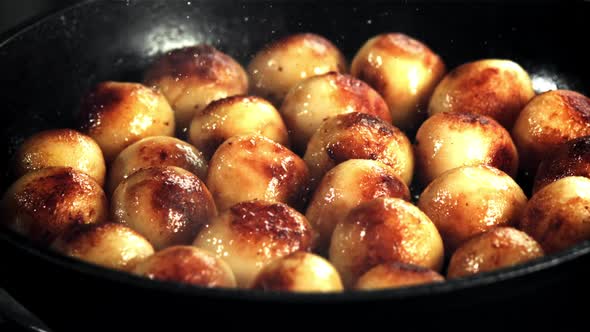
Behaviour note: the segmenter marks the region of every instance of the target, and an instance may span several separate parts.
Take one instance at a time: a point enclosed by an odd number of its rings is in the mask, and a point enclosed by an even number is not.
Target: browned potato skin
[[[304,153],[309,140],[324,120],[331,116],[353,112],[368,113],[380,118],[389,123],[392,121],[388,106],[380,95],[367,84],[351,76],[333,72],[315,76],[302,81],[289,91],[282,104],[280,110],[289,129],[295,149]]]
[[[429,184],[419,197],[418,206],[434,223],[439,231],[445,243],[445,251],[450,255],[463,243],[475,236],[500,226],[511,226],[516,224],[524,211],[527,201],[526,197],[522,190],[511,177],[497,169],[489,166],[481,165],[456,168],[444,173]]]
[[[189,136],[190,142],[199,148],[209,160],[216,150],[224,141],[233,136],[252,134],[259,134],[287,147],[290,145],[288,131],[280,114],[272,104],[262,98],[253,96],[232,96],[212,102],[202,112],[195,114],[190,125]]]
[[[173,246],[158,252],[145,260],[136,266],[133,272],[151,279],[163,281],[183,283],[210,288],[214,287],[225,288],[236,288],[236,283],[235,278],[228,264],[216,257],[212,254],[201,249],[191,246]]]
[[[351,70],[352,75],[366,82],[382,95],[389,107],[394,125],[405,131],[411,131],[416,129],[426,115],[426,111],[429,99],[438,82],[442,79],[446,69],[442,59],[424,44],[406,35],[399,33],[388,33],[375,36],[367,41],[357,53],[352,61]]]
[[[534,194],[527,205],[519,224],[518,228],[527,233],[540,243],[546,253],[550,254],[570,248],[580,242],[590,239],[590,179],[583,177],[566,177],[548,185]]]
[[[500,169],[514,178],[518,170],[518,153],[509,133],[498,123],[490,117],[469,113],[437,113],[424,122],[417,133],[415,142],[416,172],[419,176],[419,182],[425,186],[443,173],[454,168],[464,166],[487,165]]]
[[[2,203],[2,221],[7,227],[41,245],[49,245],[60,235],[76,225],[105,222],[108,215],[108,204],[103,190],[93,178],[86,174],[68,167],[48,167],[35,171],[29,172],[17,180],[7,191],[4,195]]]
[[[495,270],[519,264],[540,257],[544,255],[543,249],[536,241],[525,233],[510,227],[498,227],[475,237],[466,242],[458,248],[452,256],[449,265],[447,275],[448,278],[458,278]]]
[[[111,195],[120,182],[128,177],[135,172],[141,169],[156,166],[174,166],[182,168],[194,174],[203,180],[206,179],[208,164],[203,154],[193,146],[179,139],[167,136],[155,136],[145,138],[131,145],[123,150],[117,157],[112,164],[109,172],[108,191]]]
[[[542,161],[539,165],[534,182],[533,193],[535,193],[547,185],[565,177],[572,176],[582,176],[590,178],[590,136],[585,136],[567,142],[561,146],[552,154]]]
[[[323,37],[312,33],[301,33],[287,36],[268,44],[254,56],[247,69],[252,83],[252,92],[272,102],[275,106],[279,107],[288,91],[300,81],[306,78],[331,72],[346,72],[347,66],[345,58],[335,45]]]
[[[94,178],[101,187],[104,184],[106,169],[105,163],[102,152],[99,146],[92,138],[72,129],[55,129],[40,132],[26,139],[19,148],[15,156],[15,173],[18,178],[29,172],[41,169],[47,167],[57,166],[69,167],[87,174]]]
[[[162,94],[141,84],[116,82],[103,82],[96,85],[83,99],[80,109],[80,123],[81,131],[94,139],[101,148],[105,159],[107,163],[112,162],[124,148],[143,138],[150,136],[174,136],[175,127],[174,114],[168,103]]]
[[[323,122],[320,127],[310,140],[304,159],[310,170],[312,189],[321,180],[325,173],[338,164],[350,159],[368,159],[380,161],[393,169],[397,175],[401,177],[406,184],[410,184],[413,175],[414,161],[413,148],[408,138],[397,128],[376,117],[368,114],[353,112],[332,117]]]
[[[427,268],[415,265],[394,262],[390,263],[380,264],[374,267],[362,275],[355,284],[354,288],[357,290],[377,290],[381,289],[405,287],[431,283],[444,282],[445,278],[435,271]]]
[[[195,46],[178,49],[169,52],[162,56],[152,64],[145,74],[144,81],[146,85],[157,87],[166,97],[174,111],[178,130],[181,131],[189,127],[192,117],[204,109],[210,102],[230,96],[248,93],[248,77],[241,65],[232,58],[209,45],[201,44]]]
[[[59,237],[53,242],[51,247],[55,250],[66,255],[109,268],[128,271],[133,268],[138,263],[142,261],[154,253],[152,245],[142,236],[130,228],[117,223],[105,223],[103,224],[95,224],[81,225],[73,228]]]
[[[312,225],[319,233],[319,246],[321,251],[328,250],[333,231],[338,222],[345,218],[350,211],[361,203],[380,197],[394,197],[410,201],[410,191],[406,185],[392,169],[379,161],[353,159],[344,162],[331,169],[323,178],[315,192],[306,210],[306,217]]]
[[[409,202],[396,198],[378,198],[361,204],[350,212],[347,217],[337,224],[332,236],[330,248],[329,258],[339,272],[346,287],[350,288],[362,274],[379,264],[393,262],[407,263],[426,267],[438,271],[442,268],[444,253],[442,240],[435,226],[423,212]]]
[[[297,251],[311,251],[315,246],[315,233],[305,217],[292,208],[282,203],[255,200],[236,204],[212,220],[208,224],[198,235],[193,244],[198,247],[212,252],[219,258],[223,258],[231,267],[236,277],[238,285],[243,288],[250,288],[256,276],[265,265],[276,259]]]
[[[530,99],[535,96],[531,81],[526,71],[520,66],[512,61],[500,59],[484,59],[463,64],[450,72],[445,77],[437,86],[430,100],[428,111],[429,115],[446,112],[474,113],[491,117],[510,131],[520,112]]]
[[[111,205],[111,212],[112,220],[126,225],[130,227],[147,238],[157,250],[176,245],[190,244],[198,232],[207,221],[216,215],[217,211],[212,196],[199,178],[186,170],[172,166],[152,167],[139,170],[120,183],[113,195]]]
[[[257,199],[272,201],[283,202],[297,209],[302,209],[307,200],[309,177],[309,171],[304,161],[294,153],[283,146],[265,137],[257,135],[247,135],[243,136],[234,136],[223,143],[218,149],[210,161],[208,175],[206,183],[214,198],[219,210],[222,211],[237,203]]]
[[[521,162],[519,167],[526,171],[535,172],[541,160],[552,153],[561,145],[572,139],[590,135],[590,99],[577,92],[565,90],[556,90],[543,93],[533,98],[520,113],[512,131],[512,135],[519,152]]]

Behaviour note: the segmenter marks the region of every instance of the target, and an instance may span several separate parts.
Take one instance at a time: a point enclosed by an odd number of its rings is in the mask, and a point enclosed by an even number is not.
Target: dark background
[[[23,23],[36,18],[60,9],[80,1],[81,0],[2,0],[0,3],[0,33],[5,33],[9,30],[17,30]]]

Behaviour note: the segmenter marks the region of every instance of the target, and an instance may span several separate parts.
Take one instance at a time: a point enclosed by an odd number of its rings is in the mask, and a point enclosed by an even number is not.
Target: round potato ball
[[[370,269],[359,278],[355,284],[354,289],[359,290],[376,290],[415,286],[424,284],[444,282],[446,280],[437,272],[425,267],[414,265],[396,262],[380,264]]]

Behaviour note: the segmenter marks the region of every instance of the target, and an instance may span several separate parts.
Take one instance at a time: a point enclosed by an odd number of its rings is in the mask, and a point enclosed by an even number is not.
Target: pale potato
[[[518,227],[539,242],[548,255],[571,247],[583,241],[590,240],[590,179],[576,176],[563,178],[546,186],[533,195],[526,207]]]
[[[347,69],[346,60],[336,46],[322,36],[310,33],[301,33],[286,36],[267,45],[255,55],[249,64],[247,69],[251,79],[253,93],[271,101],[275,106],[279,107],[288,91],[300,81],[306,78],[327,73],[333,71],[345,73]]]
[[[25,236],[37,244],[42,245],[49,245],[60,235],[76,225],[98,223],[105,222],[108,216],[108,205],[106,197],[100,185],[88,175],[69,167],[47,167],[26,174],[13,183],[5,193],[2,202],[2,216],[0,222],[10,229]]]
[[[248,93],[248,77],[242,66],[230,56],[209,45],[201,44],[194,46],[173,50],[163,55],[152,64],[147,70],[144,77],[145,85],[157,87],[167,99],[174,110],[178,132],[182,132],[188,128],[194,115],[202,110],[213,101],[230,96]]]
[[[371,114],[391,124],[391,116],[387,105],[381,96],[367,84],[351,76],[334,72],[308,78],[302,81],[289,91],[281,106],[280,111],[290,132],[294,147],[299,152],[304,153],[310,138],[317,130],[323,121],[332,116],[345,113],[356,112]]]
[[[351,74],[356,77],[366,82],[382,95],[389,107],[394,125],[405,131],[416,130],[426,115],[427,105],[433,91],[445,73],[445,66],[441,58],[421,42],[401,33],[387,33],[378,35],[368,40],[355,55],[351,65]]]
[[[445,112],[473,113],[488,116],[494,119],[509,130],[513,127],[515,121],[521,111],[531,98],[535,96],[531,80],[527,72],[518,64],[510,60],[498,59],[484,59],[463,64],[449,72],[437,86],[430,100],[428,111],[430,115]]]
[[[342,282],[338,273],[331,263],[322,257],[308,252],[299,251],[284,257],[279,258],[273,261],[264,267],[257,276],[253,284],[252,288],[267,291],[311,292],[338,292],[343,290]]]
[[[509,133],[503,127],[490,117],[468,113],[437,113],[424,122],[417,133],[415,143],[416,172],[419,176],[419,182],[425,186],[446,171],[463,166],[488,165],[500,169],[515,178],[518,170],[518,153]]]
[[[420,266],[395,262],[380,264],[370,269],[359,278],[355,284],[354,289],[359,290],[378,290],[405,287],[414,286],[425,284],[443,282],[446,280],[438,273],[430,269]]]
[[[189,136],[189,141],[204,153],[206,157],[210,158],[216,150],[224,141],[233,136],[252,134],[259,134],[287,147],[290,145],[288,131],[279,113],[271,103],[259,97],[251,96],[234,96],[218,100],[210,104],[201,112],[195,114],[190,125]]]
[[[51,247],[62,254],[95,264],[114,269],[127,271],[133,269],[137,264],[153,254],[154,250],[151,244],[142,236],[130,228],[121,224],[115,223],[106,223],[102,224],[97,224],[81,225],[74,228],[63,234],[52,243]]]
[[[144,236],[158,250],[175,245],[190,244],[198,232],[217,212],[213,198],[202,181],[195,175],[183,169],[171,166],[152,167],[139,170],[120,183],[113,194],[111,204],[111,217],[113,221],[125,224]]]
[[[408,263],[425,267],[438,271],[442,268],[444,257],[443,242],[435,226],[426,215],[415,206],[404,200],[397,198],[378,198],[361,204],[350,212],[347,217],[338,223],[333,232],[329,254],[329,259],[339,272],[346,288],[352,287],[358,278],[370,269],[380,264],[394,262]]]
[[[150,279],[188,284],[209,288],[215,287],[220,288],[236,288],[236,283],[234,275],[228,264],[214,255],[204,250],[191,246],[183,246],[180,245],[167,248],[156,253],[137,265],[132,272],[138,275],[144,276]]]
[[[283,203],[256,200],[236,204],[210,221],[194,240],[193,245],[214,253],[216,257],[224,259],[231,267],[236,277],[238,286],[242,288],[251,288],[255,278],[262,268],[274,260],[297,251],[311,251],[315,244],[315,234],[311,226],[304,216]]]
[[[157,91],[140,84],[108,81],[98,84],[84,97],[80,107],[80,130],[94,139],[101,148],[106,162],[111,162],[126,147],[143,138],[151,136],[173,136],[175,129],[174,113],[164,96]]]
[[[283,146],[265,137],[257,135],[248,135],[244,136],[234,136],[223,143],[218,149],[210,161],[208,175],[206,183],[214,198],[219,210],[222,211],[237,203],[256,199],[283,202],[298,209],[303,208],[307,199],[309,172],[305,162],[297,155]]]
[[[508,174],[489,166],[482,165],[478,166],[466,166],[453,169],[444,173],[429,184],[420,196],[418,206],[434,223],[439,231],[445,243],[445,251],[450,255],[462,244],[471,238],[499,226],[513,226],[520,219],[527,202],[527,198],[516,182]]]
[[[527,104],[518,117],[512,131],[512,136],[518,149],[520,160],[520,168],[534,174],[541,160],[552,153],[562,144],[573,139],[590,135],[590,99],[578,92],[563,90],[554,90],[536,96]]]

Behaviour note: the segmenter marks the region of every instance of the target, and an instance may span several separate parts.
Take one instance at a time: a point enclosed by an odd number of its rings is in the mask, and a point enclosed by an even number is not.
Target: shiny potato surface
[[[364,203],[351,211],[346,218],[339,222],[335,228],[332,236],[329,254],[329,259],[339,272],[346,287],[350,289],[361,275],[377,265],[384,263],[397,262],[418,265],[439,271],[442,267],[444,257],[443,242],[435,226],[426,215],[415,206],[404,200],[396,198],[378,198]]]
[[[306,211],[306,217],[312,225],[319,233],[319,246],[322,251],[328,248],[333,231],[337,223],[345,218],[350,211],[361,203],[380,197],[395,197],[410,201],[410,191],[401,178],[389,167],[379,161],[369,160],[352,159],[344,162],[331,169],[323,178],[314,193]]]
[[[445,251],[450,255],[464,242],[475,236],[500,226],[511,226],[516,224],[523,212],[527,202],[527,198],[516,182],[507,174],[493,167],[481,165],[479,166],[467,166],[453,169],[444,173],[429,184],[420,196],[418,206],[434,223],[439,231],[445,243]]]
[[[190,125],[189,141],[205,154],[207,158],[211,157],[216,150],[224,141],[233,136],[252,134],[262,135],[284,146],[290,146],[288,131],[279,113],[271,103],[259,97],[251,96],[234,96],[218,100],[208,105],[202,112],[195,114]]]
[[[424,122],[417,133],[415,142],[416,172],[419,176],[421,185],[426,185],[446,171],[463,166],[488,165],[500,169],[515,178],[518,168],[518,153],[509,133],[503,127],[490,117],[468,113],[437,113]]]
[[[355,284],[354,288],[358,290],[376,290],[394,288],[413,286],[430,283],[443,282],[445,279],[437,272],[425,267],[414,265],[394,262],[390,263],[380,264],[370,269],[359,278]]]
[[[302,81],[289,91],[282,104],[280,110],[290,131],[295,149],[303,153],[311,136],[317,131],[323,121],[332,116],[345,113],[356,112],[371,114],[391,124],[391,116],[387,105],[381,96],[367,84],[351,76],[334,72],[326,74],[315,76]]]
[[[91,224],[78,226],[66,232],[57,238],[51,245],[52,249],[68,256],[80,259],[95,264],[114,269],[125,270],[131,270],[138,264],[154,253],[152,245],[142,236],[130,228],[121,224],[115,223],[105,223],[101,224]]]
[[[304,161],[294,153],[283,146],[265,137],[257,135],[247,135],[245,136],[234,136],[223,143],[218,149],[210,161],[208,175],[206,183],[214,198],[219,210],[222,211],[237,203],[256,199],[283,202],[295,208],[300,208],[304,206],[308,190],[309,171]]]
[[[338,164],[350,159],[368,159],[380,161],[393,169],[397,175],[401,177],[406,184],[410,184],[413,175],[414,161],[413,148],[408,138],[397,128],[376,117],[368,114],[354,112],[331,117],[324,122],[312,137],[305,154],[304,159],[310,170],[312,189],[321,180],[325,173]]]
[[[534,183],[533,192],[534,193],[551,183],[568,176],[582,176],[590,178],[590,136],[585,136],[569,141],[562,145],[553,153],[545,157],[538,167]]]
[[[547,254],[551,254],[566,249],[586,240],[590,240],[590,179],[583,177],[566,177],[552,183],[535,193],[528,203],[518,226],[522,230],[539,242]]]
[[[590,99],[578,92],[563,90],[556,90],[543,93],[533,98],[524,108],[517,119],[512,131],[512,136],[518,149],[521,163],[520,168],[526,171],[535,172],[541,160],[553,152],[562,144],[573,139],[590,135]]]
[[[522,67],[513,61],[501,59],[484,59],[463,64],[448,73],[435,89],[429,104],[428,113],[431,115],[443,112],[473,113],[488,116],[494,119],[507,129],[511,129],[519,114],[523,108],[535,95],[529,75]]]
[[[286,36],[267,45],[255,55],[249,64],[247,69],[251,79],[253,93],[271,101],[275,106],[279,107],[288,91],[300,81],[306,78],[327,73],[332,71],[345,73],[347,69],[346,60],[336,46],[322,36],[310,33],[301,33]]]
[[[429,99],[438,82],[442,79],[446,69],[441,58],[421,42],[401,33],[386,33],[374,37],[368,40],[355,55],[351,65],[351,74],[356,77],[366,82],[382,95],[389,107],[394,125],[403,130],[415,130],[426,115],[426,111]]]
[[[178,130],[183,130],[189,127],[192,117],[213,101],[230,96],[248,93],[248,77],[241,65],[228,55],[209,45],[201,44],[194,46],[173,50],[163,55],[148,68],[145,74],[144,81],[146,85],[156,87],[163,93],[174,110]]]
[[[343,290],[342,282],[338,273],[331,263],[322,257],[308,252],[299,251],[284,257],[280,258],[273,261],[264,267],[257,276],[253,284],[253,289],[258,289],[268,291],[311,292],[337,292]]]
[[[48,167],[35,171],[29,172],[13,183],[4,195],[2,202],[2,223],[10,229],[27,237],[34,242],[41,245],[49,245],[59,236],[74,226],[84,224],[101,223],[107,220],[108,212],[108,204],[104,192],[98,183],[88,175],[68,167]]]
[[[100,186],[104,185],[106,168],[104,158],[99,145],[90,137],[72,129],[55,129],[40,132],[26,139],[21,145],[15,155],[15,173],[18,178],[29,172],[41,169],[46,167],[57,166],[70,167],[74,169],[85,173],[91,176]]]
[[[183,246],[179,245],[166,248],[156,253],[137,265],[133,271],[134,273],[151,279],[195,285],[209,288],[213,287],[230,288],[236,288],[236,283],[235,278],[231,269],[227,263],[208,252],[193,246]]]
[[[182,168],[194,174],[204,181],[206,179],[208,163],[203,154],[193,146],[179,139],[167,136],[155,136],[145,138],[125,148],[117,157],[112,164],[109,171],[108,192],[112,194],[120,182],[128,177],[135,172],[141,169],[156,166],[174,166]]]
[[[218,213],[211,195],[202,181],[195,175],[183,169],[172,166],[154,167],[141,169],[122,181],[114,192],[111,203],[111,215],[113,221],[121,223],[130,227],[147,238],[157,251],[174,245],[190,244],[204,224]]]
[[[539,244],[527,234],[511,227],[498,227],[471,239],[460,246],[453,254],[450,261],[447,274],[447,278],[458,278],[495,270],[519,264],[526,262],[544,255],[543,250]]]
[[[315,234],[311,226],[305,217],[292,208],[283,203],[255,200],[236,204],[210,221],[194,240],[193,245],[214,253],[216,257],[224,259],[231,267],[241,288],[250,288],[255,278],[262,268],[273,260],[290,254],[297,251],[311,251],[315,245]]]
[[[83,99],[80,108],[80,130],[94,139],[101,148],[106,162],[111,162],[126,147],[143,138],[150,136],[173,136],[175,129],[174,113],[163,95],[156,91],[141,84],[133,83],[114,82],[110,81],[97,84]]]

